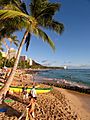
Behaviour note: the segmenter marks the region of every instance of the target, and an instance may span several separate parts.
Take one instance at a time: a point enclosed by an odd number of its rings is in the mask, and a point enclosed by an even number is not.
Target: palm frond
[[[10,10],[0,10],[0,20],[13,19],[16,17],[19,17],[28,19],[29,22],[33,22],[34,18],[23,13],[18,11]]]
[[[21,13],[21,10],[16,6],[10,3],[11,4],[4,5],[6,6],[2,9],[7,10],[11,10],[20,11]]]
[[[0,0],[0,7],[6,5],[10,3],[10,0]]]
[[[21,7],[22,11],[26,13],[28,16],[29,14],[27,10],[26,5],[23,1],[23,3],[21,3]]]
[[[44,2],[42,3],[37,5],[37,10],[34,11],[34,15],[33,16],[37,19],[39,19],[42,15],[44,18],[44,14],[45,16],[48,15],[53,16],[58,9],[59,11],[60,5],[59,3],[50,3],[44,4]],[[35,5],[31,6],[34,7],[34,6]]]
[[[3,51],[4,50],[2,46],[2,41],[0,39],[0,51]]]
[[[25,3],[20,0],[1,0],[0,3],[0,7],[1,5],[3,9],[12,10],[22,11],[24,13],[28,14],[28,12],[27,12]]]
[[[6,37],[9,39],[10,43],[14,43],[17,47],[18,46],[20,42],[21,41],[17,40],[17,36],[13,35],[10,35]]]
[[[25,42],[26,46],[26,52],[28,50],[30,43],[31,33],[28,33],[28,37],[27,35]]]
[[[33,16],[37,19],[39,25],[45,27],[45,28],[49,28],[54,30],[59,33],[59,32],[61,28],[58,26],[62,26],[58,23],[60,22],[56,23],[52,22],[53,20],[52,21],[54,14],[55,16],[56,11],[60,9],[61,4],[57,3],[49,3],[48,0],[45,0],[45,2],[42,0],[37,0],[37,2],[34,0],[33,1],[33,3],[32,1],[30,8],[31,6],[31,10],[33,13],[32,12]],[[52,26],[58,25],[56,26],[58,27],[50,27],[50,24],[52,24]],[[56,30],[53,28],[59,28],[59,30],[56,29]],[[40,2],[40,4],[37,3]],[[36,6],[36,10],[35,8]]]
[[[7,20],[7,22],[3,21],[0,21],[0,28],[1,26],[0,32],[1,36],[4,36],[6,33],[7,36],[11,36],[9,35],[16,31],[21,30],[23,29],[25,25],[25,20],[23,23],[23,20],[19,20],[18,18],[16,19],[14,20],[16,21],[12,20]],[[28,27],[28,26],[27,25],[27,27]]]
[[[59,34],[61,34],[64,30],[64,25],[63,24],[53,20],[52,23],[51,21],[49,25],[48,23],[49,28],[52,29]]]
[[[0,0],[0,6],[4,6],[2,7],[6,6],[6,5],[11,3],[15,5],[16,4],[20,5],[21,4],[21,0]]]
[[[0,45],[0,51],[4,51],[4,50]]]
[[[35,28],[37,24],[36,20],[33,17],[26,14],[18,11],[14,11],[14,10],[0,10],[0,24],[8,22],[11,24],[10,22],[13,22],[14,21],[16,23],[17,26],[17,23],[19,23],[19,25],[23,26],[21,24],[21,21],[24,26],[24,28],[26,26],[31,29],[32,28],[32,31]],[[18,21],[20,21],[18,22]],[[11,20],[11,21],[10,20]],[[17,23],[16,22],[17,22]]]
[[[47,34],[39,28],[38,28],[34,30],[34,33],[35,35],[40,37],[40,39],[41,37],[43,41],[48,43],[51,47],[54,51],[55,50],[55,46],[53,42]]]
[[[22,27],[21,25],[21,28],[19,24],[14,25],[16,24],[12,22],[10,22],[10,25],[9,22],[10,21],[6,22],[7,24],[8,22],[8,25],[4,25],[4,27],[2,27],[2,29],[0,31],[1,36],[4,37],[5,34],[8,36],[14,32],[20,29],[21,31]],[[9,25],[9,27],[7,26]],[[4,22],[3,21],[3,23],[4,23]],[[18,26],[17,27],[17,25],[18,25]]]
[[[14,44],[18,47],[19,46],[19,42],[17,42],[18,40],[17,41],[13,41]]]

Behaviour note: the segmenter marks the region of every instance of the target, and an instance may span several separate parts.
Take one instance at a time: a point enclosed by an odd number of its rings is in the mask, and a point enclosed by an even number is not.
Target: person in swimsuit
[[[31,95],[30,100],[30,102],[28,106],[26,107],[29,108],[28,110],[29,118],[31,115],[34,119],[35,117],[35,112],[34,114],[35,108],[35,100]]]

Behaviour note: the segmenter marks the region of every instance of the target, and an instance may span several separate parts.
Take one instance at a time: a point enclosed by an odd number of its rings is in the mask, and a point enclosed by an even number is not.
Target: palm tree
[[[61,34],[64,28],[63,24],[61,23],[60,23],[53,18],[56,12],[56,11],[60,9],[60,4],[58,3],[51,3],[47,1],[49,0],[39,0],[35,1],[37,0],[32,0],[31,5],[30,3],[30,8],[31,14],[34,18],[35,16],[35,18],[38,22],[39,26],[45,27],[47,29],[51,29],[60,34]]]
[[[52,30],[59,34],[61,34],[63,32],[64,28],[63,24],[58,22],[59,21],[57,21],[52,17],[55,15],[56,11],[60,9],[60,4],[58,3],[51,3],[47,1],[49,0],[32,0],[30,4],[30,12],[31,16],[32,16],[37,20],[38,24],[38,28],[33,31],[34,35],[39,36],[46,42],[48,42],[50,46],[54,49],[55,49],[54,43],[52,41],[48,35],[40,28],[44,27],[43,28]],[[26,49],[27,51],[30,41],[29,36],[28,39],[26,41]],[[22,3],[23,9],[27,14],[30,14],[26,11],[26,7],[24,2]],[[30,36],[29,34],[31,33],[27,34]]]
[[[24,34],[24,36],[20,44],[17,55],[15,63],[10,75],[9,78],[6,83],[0,91],[0,99],[4,93],[5,95],[13,79],[14,74],[18,64],[19,58],[22,48],[23,44],[26,42],[27,49],[30,41],[30,38],[31,34],[34,34],[41,37],[44,41],[47,41],[52,48],[55,49],[54,43],[52,41],[44,31],[42,31],[41,27],[44,27],[48,29],[52,29],[56,31],[57,33],[61,33],[61,32],[63,29],[63,24],[57,22],[53,20],[53,16],[58,9],[59,9],[59,5],[55,3],[56,4],[52,3],[49,3],[48,0],[44,2],[39,0],[36,1],[39,1],[40,3],[38,6],[38,2],[35,1],[37,0],[32,0],[31,5],[30,3],[31,13],[32,17],[28,15],[28,11],[27,13],[25,3],[22,3],[21,6],[17,6],[18,9],[20,9],[19,11],[9,10],[3,10],[1,11],[0,9],[0,13],[1,17],[0,20],[7,21],[9,21],[6,19],[14,20],[12,19],[16,19],[15,18],[20,20],[19,17],[25,18],[25,20],[23,21],[25,25],[26,30]],[[27,28],[27,24],[29,23],[29,25]],[[19,24],[22,26],[24,25]],[[14,15],[12,14],[13,12],[14,14]],[[3,26],[4,22],[2,25]],[[33,22],[32,20],[33,18]],[[10,10],[10,7],[9,8]]]
[[[19,40],[17,40],[17,36],[13,35],[9,35],[11,36],[8,36],[8,40],[10,41],[10,47],[11,49],[13,42],[15,46],[16,45],[18,47]]]
[[[6,46],[7,52],[6,51],[7,55],[7,59],[5,59],[4,66],[6,66],[6,63],[9,58],[10,61],[11,56],[10,58],[10,54],[12,43],[16,46],[18,46],[19,40],[17,40],[17,36],[13,35],[7,34],[4,32],[3,34],[3,31],[0,31],[2,34],[2,36],[0,36],[1,40],[0,42],[3,42],[0,44],[4,44],[5,48]],[[6,37],[7,39],[10,43],[10,46],[8,45],[5,39]],[[2,47],[1,49],[3,50]]]
[[[3,94],[5,95],[8,90],[9,87],[13,79],[16,69],[18,64],[19,58],[22,48],[23,45],[28,34],[28,31],[33,31],[34,28],[36,28],[37,23],[35,19],[34,18],[23,13],[19,11],[11,10],[0,10],[0,17],[1,15],[0,19],[0,23],[3,28],[4,28],[4,24],[6,24],[6,22],[10,24],[9,25],[12,24],[15,28],[14,28],[16,31],[16,28],[19,29],[20,29],[20,26],[22,30],[22,28],[26,28],[27,31],[24,33],[24,36],[22,40],[18,49],[18,50],[15,63],[13,68],[7,81],[5,85],[1,88],[0,93],[0,102],[2,99]],[[18,17],[18,23],[19,21],[18,25],[16,24],[15,26],[14,21],[15,18],[15,23]],[[4,21],[3,23],[1,22]],[[10,20],[10,23],[9,22]]]
[[[10,49],[6,42],[4,38],[1,39],[2,43],[2,45],[3,43],[6,48],[8,53],[9,48]]]
[[[3,51],[2,42],[1,40],[0,43],[0,52]]]
[[[9,35],[11,36],[7,36],[8,41],[9,39],[10,45],[8,51],[8,53],[7,58],[10,59],[10,51],[13,43],[17,48],[19,44],[18,45],[19,41],[18,39],[17,41],[17,36],[13,35]]]

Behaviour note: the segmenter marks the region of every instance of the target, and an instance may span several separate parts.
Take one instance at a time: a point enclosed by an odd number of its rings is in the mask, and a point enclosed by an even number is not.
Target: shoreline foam
[[[90,94],[90,87],[80,84],[74,82],[70,82],[64,79],[59,79],[45,78],[40,76],[36,76],[36,77],[35,81],[39,83],[48,84],[46,85],[51,85],[62,88],[71,90],[76,91],[83,93]]]

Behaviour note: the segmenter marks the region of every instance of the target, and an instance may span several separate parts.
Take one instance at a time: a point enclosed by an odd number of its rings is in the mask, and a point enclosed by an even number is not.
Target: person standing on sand
[[[22,89],[23,96],[23,100],[27,99],[28,97],[27,89],[27,85],[25,85]]]
[[[31,95],[36,101],[37,97],[37,94],[35,88],[35,86],[33,86],[33,88],[31,90]]]

